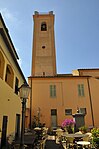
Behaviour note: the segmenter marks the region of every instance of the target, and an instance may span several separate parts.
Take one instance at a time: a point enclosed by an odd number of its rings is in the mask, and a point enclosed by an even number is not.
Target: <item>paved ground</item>
[[[56,141],[54,140],[46,140],[45,147],[45,149],[64,149],[63,145],[61,144],[56,144]]]

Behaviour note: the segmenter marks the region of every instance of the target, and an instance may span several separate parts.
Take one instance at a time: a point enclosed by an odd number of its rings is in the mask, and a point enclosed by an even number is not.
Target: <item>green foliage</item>
[[[99,128],[93,128],[91,131],[93,139],[93,142],[96,148],[99,147]]]
[[[34,116],[32,122],[32,128],[39,127],[44,127],[45,125],[45,123],[41,123],[38,117],[39,116]]]
[[[34,116],[32,122],[32,128],[34,128],[38,126],[38,117],[36,116]]]
[[[91,131],[93,137],[99,137],[99,128],[93,128]]]
[[[78,129],[83,133],[87,133],[88,128],[85,126],[83,126]]]

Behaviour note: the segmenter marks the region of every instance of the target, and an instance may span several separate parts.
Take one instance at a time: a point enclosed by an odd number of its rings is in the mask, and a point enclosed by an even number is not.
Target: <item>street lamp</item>
[[[27,100],[30,92],[30,87],[29,86],[25,81],[24,84],[23,83],[19,89],[19,95],[22,101],[22,118],[21,131],[21,136],[20,145],[20,149],[24,149],[24,137],[25,123],[25,118],[26,104],[26,98]]]

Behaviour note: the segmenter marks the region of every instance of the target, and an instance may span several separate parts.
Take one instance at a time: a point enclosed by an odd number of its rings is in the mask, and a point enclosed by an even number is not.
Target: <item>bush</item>
[[[91,131],[93,139],[93,143],[97,149],[99,146],[99,128],[93,128]]]
[[[80,131],[83,133],[87,133],[88,128],[85,126],[83,126],[79,128],[79,132]]]

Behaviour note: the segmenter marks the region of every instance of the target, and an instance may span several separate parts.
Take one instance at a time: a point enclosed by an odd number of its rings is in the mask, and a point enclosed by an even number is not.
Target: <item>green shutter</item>
[[[82,91],[81,95],[84,96],[84,84],[81,84],[81,93]]]
[[[78,96],[81,96],[80,84],[78,84]]]
[[[50,85],[50,97],[54,98],[55,96],[56,98],[56,85]]]
[[[56,85],[52,86],[55,88],[53,89],[54,91],[53,90],[54,96],[55,98],[56,96]]]
[[[52,97],[52,85],[50,85],[50,97]]]
[[[78,84],[78,96],[84,96],[84,84]]]

